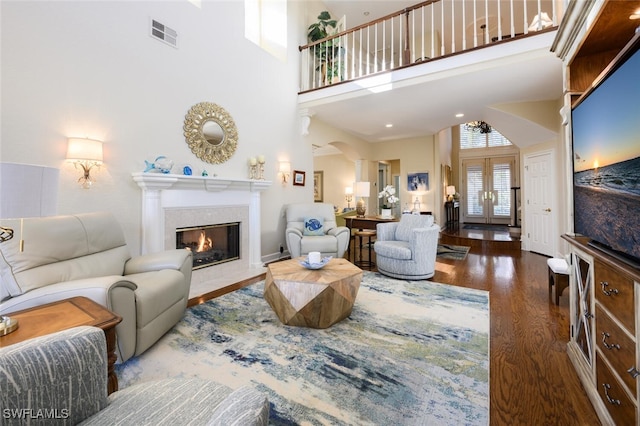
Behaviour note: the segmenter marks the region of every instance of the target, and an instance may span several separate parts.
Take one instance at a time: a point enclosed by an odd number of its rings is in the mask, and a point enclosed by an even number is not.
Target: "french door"
[[[466,159],[462,162],[463,175],[462,184],[463,197],[462,212],[462,220],[467,223],[510,224],[512,212],[512,194],[511,189],[515,182],[515,157],[511,156],[501,157]]]

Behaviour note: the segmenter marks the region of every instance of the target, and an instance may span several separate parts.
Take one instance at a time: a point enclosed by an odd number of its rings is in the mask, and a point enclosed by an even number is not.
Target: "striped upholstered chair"
[[[374,246],[378,271],[383,274],[391,277],[410,280],[421,280],[431,278],[434,274],[438,240],[440,228],[434,221],[432,215],[415,215],[403,214],[399,222],[382,223],[377,225],[377,236]]]
[[[234,391],[226,386],[203,379],[167,379],[140,383],[107,395],[107,368],[106,341],[103,331],[99,328],[83,326],[32,339],[0,349],[0,410],[3,425],[42,424],[125,425],[189,424],[230,425],[268,425],[269,405],[266,397],[250,387],[243,387]]]

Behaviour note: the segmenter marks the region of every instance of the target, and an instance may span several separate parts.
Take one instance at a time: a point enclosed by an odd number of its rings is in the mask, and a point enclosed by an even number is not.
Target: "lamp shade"
[[[369,197],[370,195],[370,182],[355,182],[354,185],[355,191],[355,195],[358,197]]]
[[[345,195],[353,195],[353,188],[352,186],[349,186],[345,187]]]
[[[282,173],[290,173],[291,169],[291,167],[290,162],[284,161],[280,161],[279,164],[279,172]]]
[[[455,186],[447,186],[446,189],[446,195],[455,195]]]
[[[103,160],[103,145],[101,141],[89,139],[75,138],[69,138],[68,141],[67,153],[66,158],[69,160],[74,160],[102,162]]]

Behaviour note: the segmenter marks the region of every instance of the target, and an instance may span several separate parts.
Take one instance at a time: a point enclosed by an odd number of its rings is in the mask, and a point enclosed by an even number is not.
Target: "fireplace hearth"
[[[187,249],[193,252],[193,269],[195,270],[239,259],[240,257],[240,222],[227,223],[179,228],[176,229],[176,248],[181,249]]]

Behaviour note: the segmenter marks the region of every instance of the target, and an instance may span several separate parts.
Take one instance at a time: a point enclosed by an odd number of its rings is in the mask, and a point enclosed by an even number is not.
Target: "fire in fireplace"
[[[239,259],[240,249],[240,222],[190,227],[180,228],[176,229],[176,248],[180,249],[185,248],[193,252],[193,269],[198,269],[203,268],[217,264]]]

